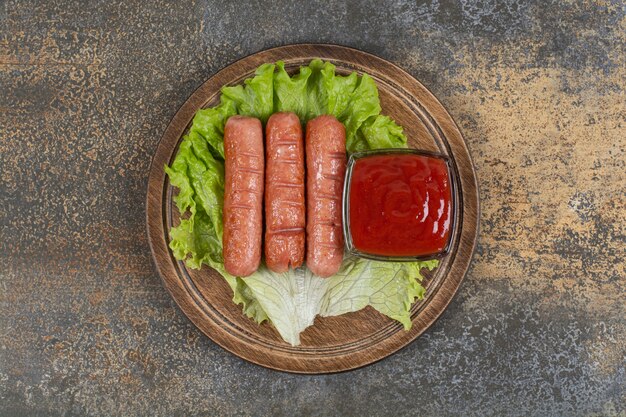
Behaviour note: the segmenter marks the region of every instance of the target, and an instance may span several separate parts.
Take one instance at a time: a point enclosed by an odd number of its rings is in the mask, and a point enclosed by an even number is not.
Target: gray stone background
[[[625,230],[626,6],[622,1],[534,1],[508,0],[324,2],[138,1],[1,1],[0,14],[0,416],[48,415],[425,416],[523,416],[626,415],[626,275],[624,267]],[[456,298],[440,320],[418,340],[394,356],[358,371],[324,376],[300,376],[275,372],[244,362],[211,343],[181,313],[163,287],[152,264],[144,226],[144,200],[150,159],[166,126],[184,100],[207,78],[232,61],[266,48],[294,42],[330,42],[356,47],[393,61],[422,81],[448,108],[465,135],[478,172],[482,204],[481,235],[472,267]]]

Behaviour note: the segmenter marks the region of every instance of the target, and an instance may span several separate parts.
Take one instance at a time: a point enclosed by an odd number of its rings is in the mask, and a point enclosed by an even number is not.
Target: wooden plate
[[[302,44],[274,48],[251,55],[223,69],[208,80],[191,96],[174,117],[161,139],[151,166],[147,197],[147,225],[150,245],[156,265],[165,285],[183,311],[200,330],[225,349],[251,362],[274,369],[302,373],[324,373],[348,370],[372,363],[389,355],[411,342],[428,328],[447,307],[458,288],[469,265],[477,237],[479,202],[475,172],[462,135],[447,111],[425,87],[407,73],[392,63],[362,51],[334,45]],[[378,85],[383,113],[390,116],[403,127],[412,147],[443,153],[450,157],[459,179],[456,198],[459,206],[450,253],[443,259],[440,265],[425,281],[427,292],[424,299],[412,307],[412,328],[405,332],[401,325],[370,308],[336,317],[320,318],[301,335],[301,346],[293,347],[284,342],[269,324],[258,325],[243,315],[241,308],[232,302],[232,292],[224,279],[216,272],[205,266],[199,271],[187,269],[183,263],[175,260],[168,248],[168,230],[179,218],[172,201],[173,191],[162,168],[173,160],[179,143],[198,109],[218,103],[221,86],[238,84],[251,75],[260,64],[283,60],[289,72],[296,72],[299,66],[308,64],[314,57],[334,63],[341,74],[357,71],[371,75]]]

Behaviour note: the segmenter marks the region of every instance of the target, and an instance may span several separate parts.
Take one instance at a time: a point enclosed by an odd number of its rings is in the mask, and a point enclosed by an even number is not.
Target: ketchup
[[[450,180],[446,161],[440,158],[415,154],[387,154],[362,157],[355,161],[352,172],[349,196],[349,223],[351,236],[354,247],[359,251],[367,254],[392,257],[416,257],[437,254],[446,248],[450,233],[452,212]]]

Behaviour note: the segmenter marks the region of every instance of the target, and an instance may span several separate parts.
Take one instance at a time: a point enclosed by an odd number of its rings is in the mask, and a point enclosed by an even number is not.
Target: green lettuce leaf
[[[241,85],[222,87],[222,102],[232,100],[237,110],[237,114],[259,118],[264,122],[274,113],[274,86],[273,88],[275,64],[263,64],[257,69],[253,78],[244,80],[245,87]]]
[[[368,305],[404,325],[407,329],[411,327],[410,308],[412,303],[424,295],[420,272],[422,268],[434,269],[438,261],[403,263],[379,262],[350,257],[345,259],[338,274],[326,279],[315,276],[305,267],[282,274],[273,273],[264,264],[252,275],[244,279],[232,276],[225,271],[222,256],[224,169],[223,133],[225,123],[230,116],[238,114],[256,117],[265,122],[272,113],[279,111],[294,111],[303,123],[322,114],[332,114],[346,126],[347,152],[390,147],[406,147],[407,140],[400,126],[388,117],[382,115],[376,84],[371,77],[354,73],[344,76],[336,74],[334,65],[316,59],[290,77],[283,62],[261,65],[253,78],[245,80],[244,85],[223,87],[219,106],[201,110],[197,112],[172,164],[164,167],[172,186],[179,188],[174,200],[181,215],[179,224],[170,230],[170,247],[176,259],[183,261],[191,268],[199,268],[205,264],[217,270],[227,281],[233,292],[233,302],[242,305],[244,314],[259,323],[269,320],[287,343],[298,344],[300,333],[313,323],[315,316],[333,316],[360,310]]]
[[[436,266],[436,262],[412,263],[408,264],[373,261],[350,257],[345,259],[339,272],[330,278],[321,278],[313,274],[305,267],[285,273],[275,273],[264,267],[245,279],[245,285],[253,298],[257,300],[261,307],[284,340],[293,345],[300,344],[300,333],[313,323],[316,316],[334,316],[360,310],[369,305],[384,314],[402,323],[407,330],[411,327],[410,306],[416,298],[422,298],[425,290],[420,284],[421,279],[420,268],[425,267],[432,269]]]
[[[216,158],[224,160],[223,133],[224,126],[228,118],[233,115],[237,114],[237,110],[236,103],[232,100],[223,97],[220,105],[213,108],[200,109],[195,115],[190,130],[190,135],[194,133],[201,136],[206,141],[210,151]]]
[[[371,117],[364,122],[357,134],[356,142],[362,143],[362,145],[355,144],[355,147],[363,146],[364,149],[397,148],[406,147],[406,137],[404,136],[402,128],[387,116],[379,115]]]

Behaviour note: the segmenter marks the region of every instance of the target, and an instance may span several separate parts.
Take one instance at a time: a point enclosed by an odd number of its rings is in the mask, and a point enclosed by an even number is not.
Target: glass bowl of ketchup
[[[449,248],[456,215],[455,187],[456,180],[449,158],[443,155],[412,149],[381,149],[355,153],[350,156],[347,167],[343,193],[343,222],[344,236],[348,252],[356,256],[382,261],[412,261],[438,258],[446,254]]]

